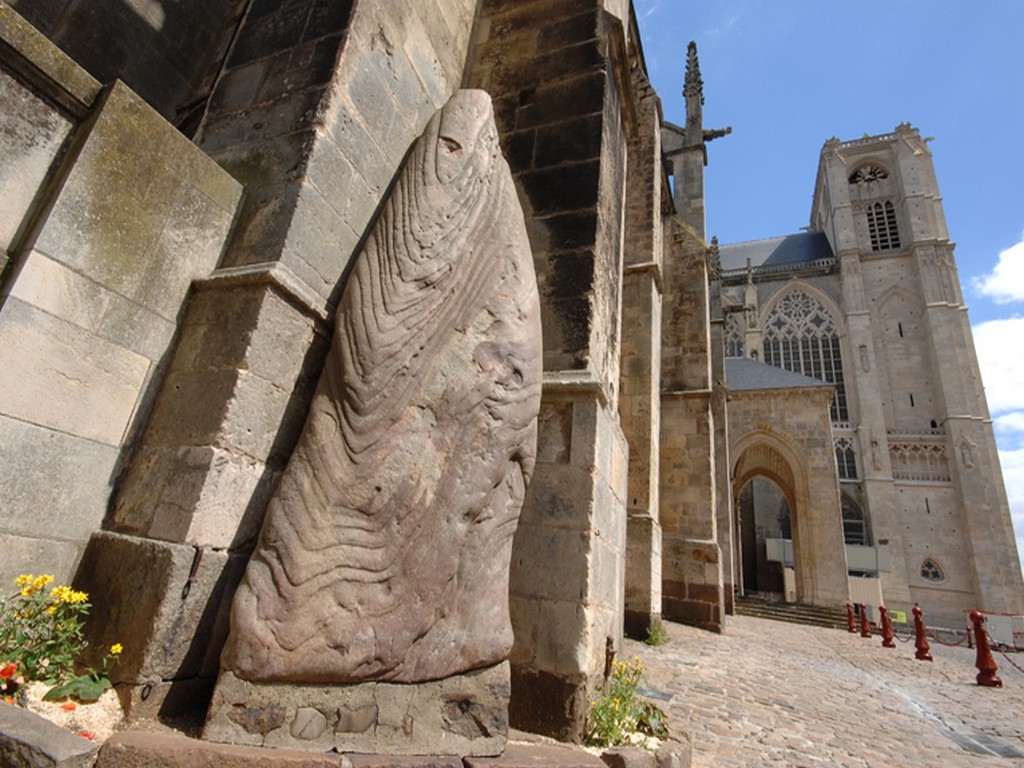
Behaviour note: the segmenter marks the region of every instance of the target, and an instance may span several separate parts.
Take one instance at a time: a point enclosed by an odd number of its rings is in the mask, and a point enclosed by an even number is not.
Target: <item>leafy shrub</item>
[[[638,658],[630,662],[614,662],[611,673],[591,707],[588,719],[586,742],[594,746],[611,747],[632,743],[631,738],[637,733],[647,736],[662,737],[667,734],[664,714],[657,706],[641,698],[640,690],[643,679],[643,664]]]

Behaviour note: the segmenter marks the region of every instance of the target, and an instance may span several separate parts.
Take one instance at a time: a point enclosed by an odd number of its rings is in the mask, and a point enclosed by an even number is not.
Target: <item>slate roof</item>
[[[825,387],[833,386],[827,382],[756,361],[748,358],[733,357],[725,359],[726,388],[731,392],[741,391]]]
[[[824,233],[816,231],[719,246],[719,253],[722,269],[727,270],[746,268],[748,257],[753,267],[799,262],[809,262],[834,256],[830,245]]]

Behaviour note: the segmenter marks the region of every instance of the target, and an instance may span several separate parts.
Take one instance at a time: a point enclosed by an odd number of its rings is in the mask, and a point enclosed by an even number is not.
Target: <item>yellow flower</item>
[[[16,586],[22,587],[28,584],[33,580],[34,576],[31,574],[21,574],[16,579]]]
[[[70,586],[61,585],[51,589],[51,594],[55,602],[62,602],[68,604],[76,604],[86,602],[88,598],[88,593],[73,590]]]
[[[123,646],[119,643],[114,643],[110,648],[110,654],[116,656],[120,654],[123,650]]]

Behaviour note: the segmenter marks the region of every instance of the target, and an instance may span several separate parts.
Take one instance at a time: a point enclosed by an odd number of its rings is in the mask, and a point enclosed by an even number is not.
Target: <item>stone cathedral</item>
[[[427,715],[389,721],[359,686],[418,686],[426,702],[447,701],[442,734],[498,750],[508,725],[579,742],[590,700],[626,633],[639,636],[658,617],[723,632],[743,595],[836,608],[850,600],[905,611],[920,603],[932,625],[962,627],[964,608],[1024,613],[1024,588],[992,430],[929,149],[915,128],[823,145],[809,227],[795,235],[721,246],[705,229],[704,186],[710,150],[728,152],[728,130],[703,126],[704,86],[694,43],[678,55],[687,113],[667,116],[648,79],[636,16],[629,0],[181,0],[0,0],[0,545],[0,585],[23,573],[48,573],[91,594],[90,638],[96,648],[123,642],[126,653],[112,676],[129,717],[224,711],[221,732],[256,745],[361,745],[396,752],[430,749]],[[443,698],[473,676],[498,703]],[[299,702],[251,704],[269,685],[287,685]],[[322,686],[348,686],[342,706]],[[473,538],[490,525],[500,537]]]

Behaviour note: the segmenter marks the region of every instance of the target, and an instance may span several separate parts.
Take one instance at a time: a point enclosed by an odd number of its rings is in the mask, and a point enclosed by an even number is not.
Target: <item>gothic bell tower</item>
[[[1024,593],[1010,514],[988,409],[928,141],[906,122],[890,133],[848,141],[830,139],[822,149],[810,225],[827,236],[839,264],[845,328],[846,387],[851,396],[849,427],[856,436],[860,482],[876,540],[890,545],[894,570],[883,578],[887,601],[937,605],[949,616],[974,604],[991,611],[1024,611]]]

